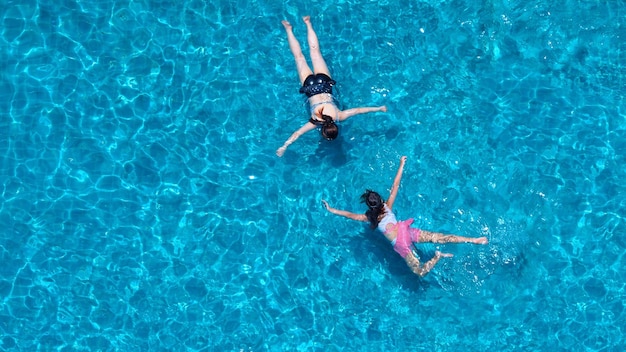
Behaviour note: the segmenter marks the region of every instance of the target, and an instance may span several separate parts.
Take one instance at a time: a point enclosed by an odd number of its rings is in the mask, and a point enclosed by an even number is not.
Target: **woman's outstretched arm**
[[[309,122],[308,122],[292,134],[276,152],[276,154],[280,157],[282,157],[288,146],[294,142],[296,140],[303,134],[314,129],[315,125]]]
[[[338,119],[339,121],[343,121],[353,116],[360,114],[368,113],[373,112],[386,112],[387,110],[386,106],[381,106],[377,107],[362,107],[349,109],[342,111],[340,111],[338,115]]]
[[[400,160],[400,165],[399,167],[392,186],[391,191],[389,198],[386,203],[389,208],[391,209],[396,198],[402,176],[404,166],[407,158],[406,156],[402,156]]]
[[[322,202],[327,211],[328,211],[336,215],[342,216],[350,219],[359,221],[368,222],[367,217],[363,214],[359,214],[353,213],[346,211],[337,209],[330,207],[328,203],[324,200],[322,200]]]

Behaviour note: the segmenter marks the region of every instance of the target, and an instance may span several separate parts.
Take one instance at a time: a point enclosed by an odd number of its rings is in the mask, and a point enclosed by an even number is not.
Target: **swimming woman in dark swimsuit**
[[[281,21],[286,31],[290,48],[295,60],[300,81],[302,85],[299,92],[307,96],[310,107],[310,118],[308,122],[292,134],[276,152],[277,156],[282,156],[288,146],[296,140],[303,134],[320,126],[322,135],[327,140],[335,139],[338,134],[337,121],[342,121],[358,114],[381,111],[385,113],[388,109],[384,106],[355,108],[342,111],[335,104],[332,93],[332,88],[335,82],[331,77],[327,66],[321,54],[317,36],[313,29],[309,16],[304,16],[303,20],[307,27],[307,36],[313,70],[309,67],[303,54],[299,43],[295,37],[290,23],[286,20]]]

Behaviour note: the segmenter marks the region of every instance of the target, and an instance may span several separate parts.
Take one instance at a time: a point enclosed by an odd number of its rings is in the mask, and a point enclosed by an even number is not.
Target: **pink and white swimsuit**
[[[391,243],[393,246],[394,250],[404,258],[412,251],[412,242],[419,242],[419,238],[421,233],[421,229],[412,228],[410,227],[414,220],[413,218],[403,221],[397,221],[394,213],[385,204],[384,206],[385,214],[379,223],[378,228],[381,232],[386,233],[395,229],[397,230],[397,236]],[[387,229],[387,225],[392,225],[388,230]]]

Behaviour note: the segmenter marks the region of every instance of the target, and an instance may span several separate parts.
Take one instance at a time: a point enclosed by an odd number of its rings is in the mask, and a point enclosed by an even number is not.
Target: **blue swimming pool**
[[[2,5],[0,100],[0,172],[0,350],[179,351],[393,351],[408,350],[463,351],[618,351],[625,345],[626,265],[626,155],[626,3],[622,1],[478,1],[474,0],[386,1],[146,1],[10,0]],[[402,219],[413,217],[417,227],[467,236],[488,236],[489,246],[420,244],[419,255],[426,261],[438,248],[451,253],[423,280],[412,274],[382,236],[364,225],[327,214],[320,201],[359,213],[366,210],[357,197],[368,187],[387,195],[401,156],[409,156],[395,210]],[[354,117],[340,125],[341,137],[329,143],[313,132],[303,136],[279,159],[274,150],[307,120],[307,110],[280,20],[289,19],[306,53],[304,15],[310,15],[337,87],[340,108],[385,104],[390,111]]]

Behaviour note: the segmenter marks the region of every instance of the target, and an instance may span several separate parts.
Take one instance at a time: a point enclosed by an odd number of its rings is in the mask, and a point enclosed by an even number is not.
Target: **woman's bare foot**
[[[286,30],[292,30],[292,26],[289,21],[285,20],[281,21],[281,22]]]
[[[487,237],[479,237],[481,238],[477,238],[472,242],[475,244],[481,244],[483,245],[488,244],[488,240]]]
[[[435,257],[442,258],[446,258],[453,257],[454,255],[450,253],[445,253],[438,251],[435,252]]]

